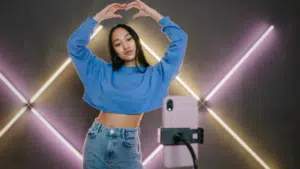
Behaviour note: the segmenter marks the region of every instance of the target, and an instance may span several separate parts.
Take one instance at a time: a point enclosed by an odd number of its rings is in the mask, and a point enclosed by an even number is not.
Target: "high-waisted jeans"
[[[140,137],[141,132],[140,127],[134,128],[113,128],[105,126],[95,119],[95,120],[90,128],[87,132],[83,147],[83,169],[143,169],[141,148]]]

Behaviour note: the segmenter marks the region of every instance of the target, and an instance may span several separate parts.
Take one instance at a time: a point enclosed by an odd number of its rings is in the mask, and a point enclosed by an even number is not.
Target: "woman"
[[[93,17],[88,17],[84,23],[70,36],[67,42],[68,53],[84,86],[85,90],[83,98],[88,104],[101,111],[98,117],[94,121],[87,133],[84,143],[83,150],[83,169],[90,169],[94,168],[105,169],[114,169],[118,168],[131,169],[143,169],[140,138],[140,123],[144,112],[148,112],[162,107],[163,100],[168,94],[168,88],[170,83],[179,72],[181,67],[186,50],[187,42],[187,34],[177,25],[168,16],[164,17],[155,10],[151,8],[143,2],[137,0],[127,4],[122,4],[114,3],[106,7]],[[124,24],[120,24],[111,29],[108,42],[112,63],[107,63],[97,57],[86,47],[96,26],[104,20],[112,18],[121,18],[123,17],[114,13],[118,10],[128,10],[132,8],[139,8],[139,13],[135,14],[133,18],[144,16],[149,16],[158,22],[161,26],[161,31],[166,34],[171,41],[161,61],[152,66],[146,61],[138,35],[132,28]]]

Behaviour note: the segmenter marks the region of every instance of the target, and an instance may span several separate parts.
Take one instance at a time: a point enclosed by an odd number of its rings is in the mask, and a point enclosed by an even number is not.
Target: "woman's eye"
[[[121,45],[119,44],[114,45],[117,47]]]
[[[129,38],[128,41],[129,41],[133,38]]]

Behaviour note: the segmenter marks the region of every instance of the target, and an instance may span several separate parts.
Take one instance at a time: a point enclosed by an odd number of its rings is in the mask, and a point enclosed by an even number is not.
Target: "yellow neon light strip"
[[[0,138],[4,135],[13,124],[22,116],[25,111],[26,111],[27,107],[23,107],[17,114],[18,115],[15,115],[13,119],[0,131]]]
[[[206,107],[206,108],[211,115],[227,130],[230,134],[231,135],[238,141],[238,143],[242,145],[242,147],[244,147],[251,155],[252,156],[266,169],[270,169],[270,168],[256,153],[241,139],[227,124],[218,116],[217,116],[215,112],[209,108]]]

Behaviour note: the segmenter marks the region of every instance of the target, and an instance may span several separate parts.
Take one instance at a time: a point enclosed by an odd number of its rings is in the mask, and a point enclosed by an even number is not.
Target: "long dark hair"
[[[113,33],[115,29],[120,28],[120,27],[125,29],[126,30],[127,30],[134,40],[136,45],[136,50],[135,65],[139,71],[139,72],[143,73],[145,72],[141,72],[140,69],[138,69],[137,61],[143,66],[147,68],[150,65],[146,59],[140,41],[139,37],[135,31],[129,26],[124,24],[118,24],[110,30],[108,41],[109,50],[111,58],[113,70],[117,70],[121,68],[124,65],[125,61],[120,58],[116,52],[113,47],[112,40],[112,33]],[[116,58],[117,61],[115,61],[115,56]]]

